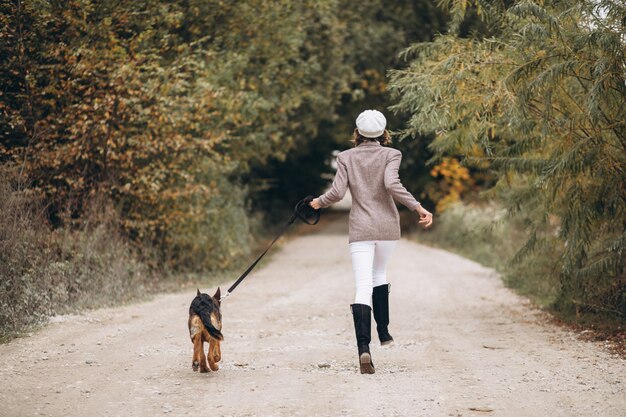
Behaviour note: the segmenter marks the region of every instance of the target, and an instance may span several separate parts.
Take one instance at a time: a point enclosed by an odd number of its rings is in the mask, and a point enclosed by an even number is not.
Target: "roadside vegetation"
[[[302,197],[322,191],[332,176],[331,151],[348,148],[355,115],[367,108],[386,110],[396,145],[404,154],[401,176],[408,189],[439,216],[438,226],[427,238],[501,270],[508,284],[571,321],[593,319],[622,324],[626,316],[625,244],[626,240],[624,35],[624,4],[616,1],[546,1],[418,0],[349,2],[344,0],[306,0],[188,1],[142,0],[133,2],[22,0],[0,0],[0,276],[0,333],[13,335],[53,314],[126,301],[166,287],[175,288],[183,276],[219,276],[248,258],[253,243],[284,221],[285,213]]]
[[[154,282],[153,272],[145,262],[139,262],[131,245],[119,230],[117,214],[102,200],[90,204],[86,218],[79,226],[50,229],[43,204],[27,193],[18,191],[6,178],[11,178],[11,174],[2,170],[3,177],[0,181],[0,319],[1,326],[0,342],[7,340],[38,324],[51,315],[71,312],[77,309],[100,307],[122,303],[150,292]],[[62,214],[63,220],[72,221],[67,215]]]
[[[565,318],[576,319],[590,316],[622,323],[626,317],[626,171],[626,86],[624,82],[625,49],[624,2],[603,1],[517,2],[445,1],[454,22],[461,22],[467,13],[479,14],[486,27],[469,38],[460,37],[455,25],[431,42],[416,44],[403,51],[409,62],[408,68],[391,72],[391,88],[398,101],[392,108],[411,114],[403,135],[432,134],[433,138],[428,147],[433,153],[431,161],[441,163],[454,158],[471,173],[463,179],[471,189],[472,172],[487,174],[493,179],[480,187],[480,195],[502,205],[504,221],[524,231],[525,236],[511,260],[515,268],[509,282],[550,302],[551,307]],[[499,248],[487,239],[484,244],[499,252]],[[463,185],[452,176],[452,184]]]
[[[408,42],[428,40],[443,22],[444,13],[428,1],[402,1],[386,7],[381,0],[355,4],[341,0],[304,1],[276,0],[174,2],[161,0],[125,2],[74,0],[70,2],[4,0],[0,2],[0,135],[2,246],[0,270],[0,331],[12,333],[57,313],[124,301],[184,276],[218,275],[241,264],[251,249],[299,198],[322,191],[327,181],[321,174],[330,172],[330,152],[349,145],[353,109],[379,105],[384,94],[386,66]]]

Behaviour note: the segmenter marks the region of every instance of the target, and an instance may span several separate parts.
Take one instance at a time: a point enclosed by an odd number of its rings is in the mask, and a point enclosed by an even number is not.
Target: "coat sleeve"
[[[386,189],[395,201],[402,204],[411,210],[415,210],[420,204],[414,197],[401,183],[398,172],[402,157],[402,153],[398,151],[391,154],[387,162],[384,173],[384,185]]]
[[[344,197],[348,187],[348,175],[346,166],[338,154],[336,161],[337,163],[337,171],[330,189],[318,198],[322,208],[325,208],[340,201]]]

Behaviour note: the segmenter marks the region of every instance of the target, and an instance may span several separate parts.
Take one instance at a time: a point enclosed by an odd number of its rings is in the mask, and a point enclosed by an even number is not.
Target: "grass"
[[[156,285],[155,273],[144,263],[118,230],[115,212],[109,207],[96,201],[81,226],[69,226],[54,230],[47,224],[42,205],[27,191],[21,190],[6,180],[11,176],[4,175],[0,186],[0,342],[6,341],[36,327],[47,320],[48,316],[128,302],[154,292]]]

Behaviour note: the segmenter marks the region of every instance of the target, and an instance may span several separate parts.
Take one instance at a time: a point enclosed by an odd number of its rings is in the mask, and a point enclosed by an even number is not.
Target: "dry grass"
[[[0,341],[5,341],[43,322],[51,315],[90,308],[122,303],[151,291],[154,281],[154,274],[137,257],[128,243],[118,231],[115,211],[101,201],[94,202],[84,220],[79,224],[53,230],[48,226],[42,205],[36,201],[28,190],[20,190],[8,180],[12,176],[5,171],[0,177],[0,251]]]

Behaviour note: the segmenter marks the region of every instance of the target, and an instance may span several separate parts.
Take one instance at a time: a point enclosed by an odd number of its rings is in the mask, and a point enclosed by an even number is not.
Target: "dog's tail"
[[[216,339],[222,341],[224,338],[220,330],[221,328],[221,322],[218,315],[211,309],[205,309],[193,308],[195,307],[192,303],[192,311],[199,316],[201,320],[211,337]]]
[[[210,321],[210,319],[208,323],[201,317],[202,321],[211,337],[220,341],[222,341],[224,338],[220,330],[217,329]]]

